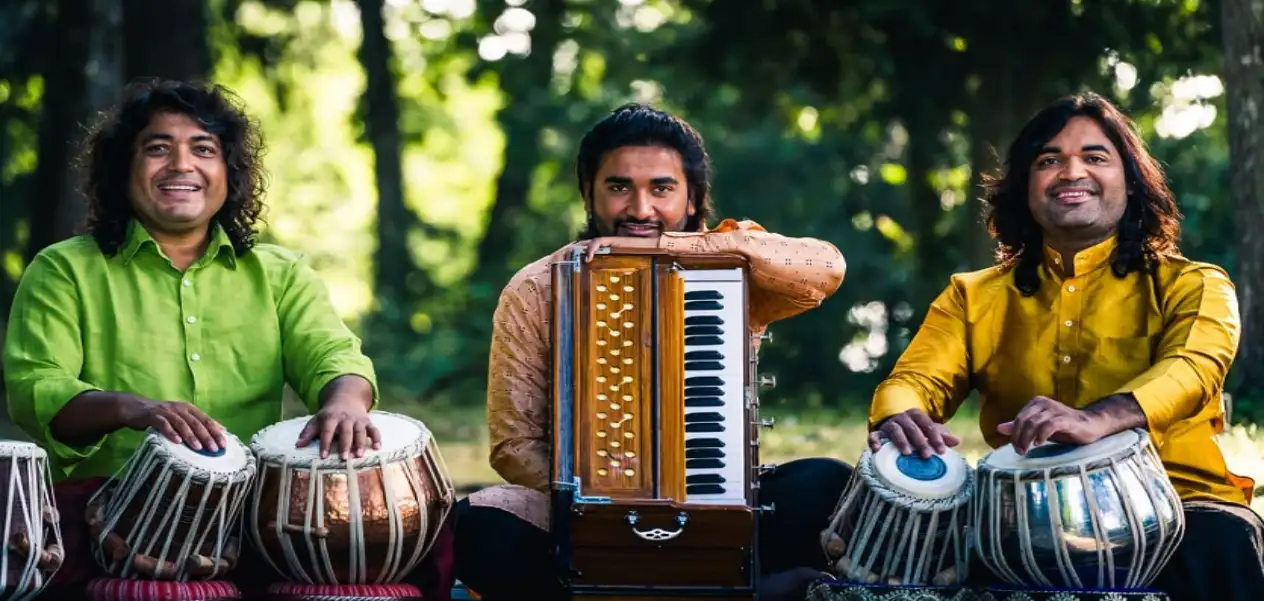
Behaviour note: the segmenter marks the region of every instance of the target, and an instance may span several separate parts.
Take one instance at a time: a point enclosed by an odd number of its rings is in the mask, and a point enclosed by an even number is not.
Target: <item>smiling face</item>
[[[1032,215],[1053,244],[1076,242],[1078,247],[1083,248],[1105,239],[1115,232],[1127,206],[1127,189],[1124,163],[1119,151],[1098,123],[1090,117],[1078,116],[1069,120],[1064,128],[1042,148],[1031,167],[1028,194],[1028,205]]]
[[[153,114],[148,125],[136,137],[130,175],[129,200],[137,216],[147,227],[160,233],[181,234],[204,228],[225,203],[227,192],[227,168],[217,136],[209,133],[187,115],[167,112]]]
[[[605,236],[654,237],[665,231],[682,231],[696,210],[689,199],[687,182],[680,154],[672,149],[659,146],[624,146],[608,152],[601,162],[593,182],[590,205],[599,234]]]

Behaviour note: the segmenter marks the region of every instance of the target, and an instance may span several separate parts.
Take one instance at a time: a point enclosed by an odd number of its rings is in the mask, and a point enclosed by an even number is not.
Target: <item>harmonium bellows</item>
[[[756,349],[747,321],[749,271],[744,257],[733,255],[676,255],[660,251],[610,253],[607,249],[586,262],[582,250],[553,265],[553,530],[562,577],[573,597],[754,599],[758,570],[755,544],[759,512],[771,509],[757,506],[758,446],[759,420],[755,383]]]

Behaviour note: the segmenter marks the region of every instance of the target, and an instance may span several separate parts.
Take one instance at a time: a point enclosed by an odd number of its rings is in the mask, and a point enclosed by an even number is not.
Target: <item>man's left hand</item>
[[[1048,397],[1037,396],[1024,406],[1012,421],[1000,424],[997,429],[1001,434],[1009,436],[1016,452],[1024,456],[1033,447],[1049,441],[1071,444],[1090,444],[1109,434],[1106,419],[1098,415],[1068,406]]]
[[[375,451],[381,447],[381,434],[371,421],[365,401],[355,396],[343,394],[332,396],[323,404],[322,408],[308,423],[300,434],[296,446],[300,448],[309,445],[318,435],[320,442],[320,458],[327,458],[332,447],[334,438],[338,440],[341,459],[346,460],[352,455],[357,458],[362,457],[369,444]]]

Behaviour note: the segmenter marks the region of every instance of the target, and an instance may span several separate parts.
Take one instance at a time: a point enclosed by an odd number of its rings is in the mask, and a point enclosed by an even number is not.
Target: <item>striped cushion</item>
[[[276,583],[268,587],[266,597],[267,601],[417,601],[422,599],[421,590],[414,586],[403,584],[379,585],[320,585],[296,583]]]
[[[99,578],[89,582],[87,588],[88,596],[91,601],[222,601],[241,599],[241,594],[237,587],[230,581],[204,581],[182,582],[127,579]]]

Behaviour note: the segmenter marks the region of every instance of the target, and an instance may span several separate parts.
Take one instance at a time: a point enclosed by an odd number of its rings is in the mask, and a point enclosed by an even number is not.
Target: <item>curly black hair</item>
[[[688,199],[694,208],[694,214],[686,220],[685,231],[702,231],[713,210],[711,195],[711,162],[701,135],[683,119],[643,104],[629,103],[617,108],[598,121],[584,136],[580,142],[576,166],[577,183],[583,196],[590,199],[594,190],[594,179],[606,154],[618,148],[632,146],[658,146],[673,149],[680,154],[687,183]],[[595,238],[598,234],[594,216],[590,211],[584,231],[578,235],[581,240]]]
[[[1123,157],[1128,193],[1126,209],[1117,229],[1118,245],[1111,259],[1111,270],[1117,278],[1136,271],[1150,272],[1162,257],[1179,255],[1178,245],[1181,215],[1160,165],[1149,153],[1133,122],[1108,100],[1093,92],[1064,96],[1039,112],[1026,124],[1010,147],[1001,174],[986,177],[986,221],[989,232],[998,243],[997,259],[1004,269],[1013,269],[1016,286],[1026,296],[1034,295],[1040,285],[1039,269],[1043,252],[1043,231],[1030,212],[1028,201],[1030,169],[1042,148],[1076,116],[1086,116],[1096,121]]]
[[[227,169],[227,197],[223,206],[212,218],[224,229],[238,256],[248,252],[255,244],[267,179],[262,159],[264,145],[258,124],[248,116],[236,94],[217,84],[149,79],[141,79],[126,87],[123,102],[101,116],[90,132],[79,160],[84,179],[82,191],[87,200],[89,212],[86,228],[106,255],[114,255],[126,242],[129,220],[136,214],[128,198],[130,177],[137,135],[148,126],[153,115],[167,111],[187,115],[219,139]]]

